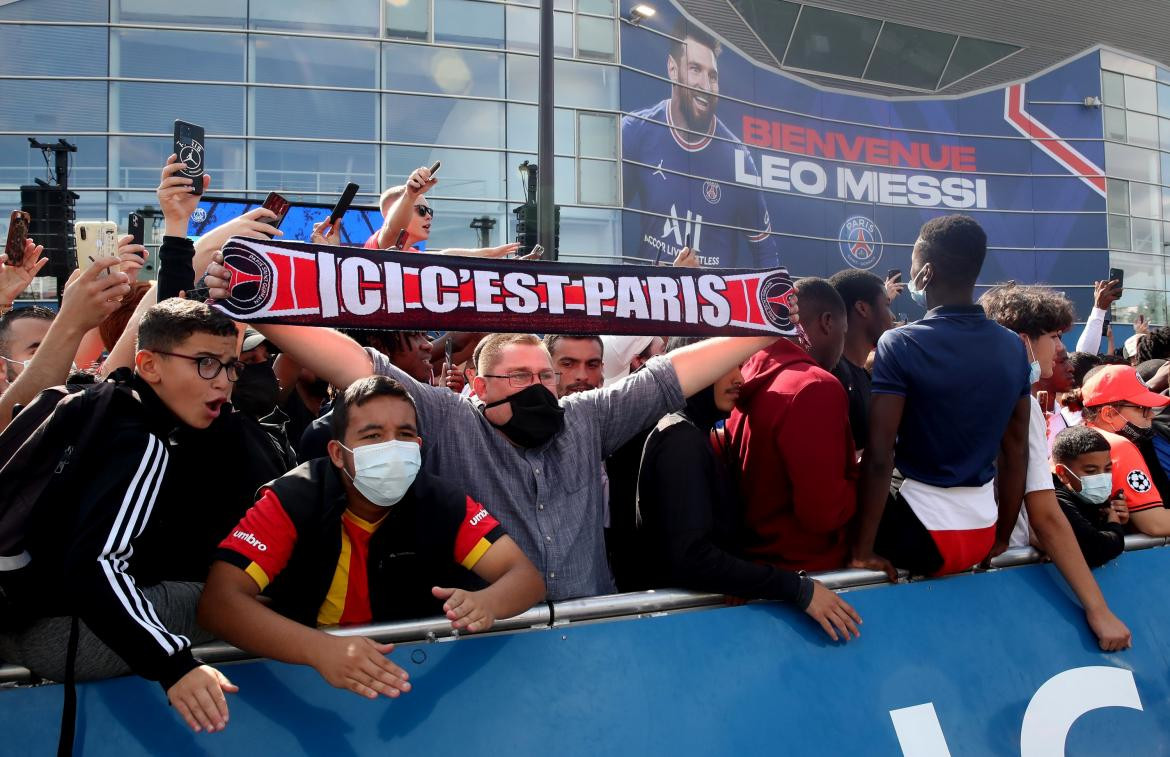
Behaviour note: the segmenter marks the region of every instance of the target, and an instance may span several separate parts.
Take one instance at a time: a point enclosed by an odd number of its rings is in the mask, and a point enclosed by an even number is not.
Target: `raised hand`
[[[323,244],[337,246],[341,246],[342,220],[338,219],[335,223],[331,224],[328,218],[315,224],[311,236],[311,241],[316,244]]]
[[[74,325],[84,332],[96,327],[107,317],[121,306],[121,300],[130,294],[130,277],[115,268],[122,263],[116,258],[101,258],[83,271],[75,271],[63,291],[60,310],[57,317],[60,322]]]
[[[6,254],[0,252],[0,306],[10,306],[17,297],[24,292],[35,278],[49,261],[48,257],[42,257],[43,246],[35,244],[34,239],[26,238],[22,263],[18,265],[10,265]]]
[[[165,219],[165,234],[169,236],[185,236],[189,218],[198,205],[201,196],[194,193],[193,179],[177,175],[186,166],[179,162],[176,155],[171,154],[162,170],[160,184],[156,192]],[[210,185],[211,178],[208,173],[202,177],[204,192]]]
[[[675,258],[672,265],[675,267],[686,267],[699,268],[701,265],[694,250],[689,247],[684,247]]]
[[[138,271],[144,266],[149,253],[146,247],[142,245],[134,244],[132,235],[127,234],[119,237],[118,242],[117,256],[121,263],[120,270],[128,276],[131,281],[137,277]]]
[[[437,184],[438,179],[431,177],[429,168],[425,167],[419,167],[411,174],[406,183],[406,192],[412,200],[424,194]]]
[[[256,207],[206,232],[195,244],[196,254],[207,254],[211,251],[220,249],[230,237],[237,236],[259,239],[270,239],[276,236],[282,236],[283,232],[267,222],[278,218],[274,212],[263,207]]]

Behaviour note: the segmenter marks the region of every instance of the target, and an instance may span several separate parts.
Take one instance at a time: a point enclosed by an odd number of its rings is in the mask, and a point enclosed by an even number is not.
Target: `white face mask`
[[[353,454],[355,473],[351,478],[357,490],[371,502],[380,507],[391,507],[402,499],[413,482],[421,466],[420,444],[413,442],[393,440],[386,442],[361,446],[351,449],[343,445],[339,445]]]
[[[1112,492],[1112,473],[1107,472],[1079,477],[1066,466],[1062,466],[1066,472],[1080,483],[1081,487],[1080,495],[1089,502],[1095,504],[1104,504],[1109,498]]]

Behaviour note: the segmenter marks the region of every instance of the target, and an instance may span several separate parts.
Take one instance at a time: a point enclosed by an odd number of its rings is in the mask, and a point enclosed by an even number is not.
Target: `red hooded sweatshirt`
[[[745,516],[748,533],[745,553],[751,558],[787,569],[816,571],[843,568],[848,554],[847,526],[856,509],[857,460],[849,424],[847,395],[839,380],[816,364],[804,350],[783,338],[751,358],[743,367],[745,381],[736,407],[727,423],[728,440],[741,466],[740,488],[745,500]]]

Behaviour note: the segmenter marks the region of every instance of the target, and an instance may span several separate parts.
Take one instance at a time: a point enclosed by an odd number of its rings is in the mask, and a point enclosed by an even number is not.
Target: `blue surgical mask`
[[[1042,378],[1042,371],[1039,360],[1035,358],[1035,354],[1032,348],[1030,339],[1026,339],[1025,344],[1027,351],[1033,358],[1030,364],[1030,371],[1029,386],[1034,385]]]
[[[1105,504],[1112,492],[1112,474],[1107,472],[1079,477],[1070,470],[1066,466],[1065,469],[1073,478],[1077,479],[1081,486],[1080,496],[1094,504]]]
[[[925,289],[925,284],[920,290],[916,285],[916,277],[912,277],[907,285],[907,291],[913,301],[920,306],[924,308],[928,307]],[[920,269],[919,274],[923,271]]]

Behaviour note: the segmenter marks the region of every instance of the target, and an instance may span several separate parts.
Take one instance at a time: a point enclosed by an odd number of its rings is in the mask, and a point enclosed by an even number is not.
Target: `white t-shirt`
[[[1029,455],[1026,480],[1025,494],[1054,489],[1052,476],[1047,434],[1047,424],[1038,401],[1033,397],[1031,401],[1031,410],[1029,424]],[[1009,542],[1010,547],[1029,546],[1031,530],[1027,517],[1026,509],[1022,503],[1019,518]]]

